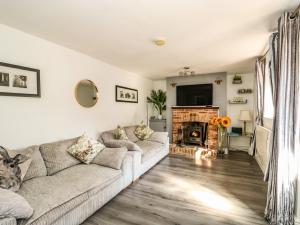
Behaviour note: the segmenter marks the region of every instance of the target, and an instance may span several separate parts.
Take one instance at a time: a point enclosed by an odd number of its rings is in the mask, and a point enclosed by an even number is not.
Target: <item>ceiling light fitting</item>
[[[192,76],[196,74],[195,71],[192,71],[189,66],[186,66],[182,68],[184,69],[178,72],[179,76]]]
[[[161,38],[156,39],[154,41],[155,45],[160,46],[162,46],[166,44],[166,40]]]

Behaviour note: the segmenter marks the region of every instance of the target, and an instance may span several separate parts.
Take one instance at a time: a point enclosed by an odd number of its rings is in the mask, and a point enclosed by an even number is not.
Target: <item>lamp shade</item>
[[[250,110],[242,110],[240,111],[239,120],[242,121],[252,121],[251,113]]]

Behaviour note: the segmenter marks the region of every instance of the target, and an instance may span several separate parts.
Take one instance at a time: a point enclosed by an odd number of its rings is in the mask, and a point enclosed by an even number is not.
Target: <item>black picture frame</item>
[[[36,77],[36,89],[35,94],[24,93],[6,92],[0,91],[0,95],[3,96],[7,96],[26,97],[41,97],[40,77],[40,70],[28,67],[21,66],[7,63],[1,62],[0,61],[0,66],[2,67],[6,67],[20,70],[21,71],[28,71],[36,73],[35,75]],[[1,70],[0,73],[2,75],[5,73],[1,73]],[[11,87],[9,84],[8,88]]]
[[[138,103],[138,90],[136,89],[126,87],[118,85],[116,85],[115,88],[115,101],[117,102],[134,103]],[[135,98],[132,98],[132,95],[131,98],[127,98],[127,100],[125,96],[123,98],[120,96],[119,95],[119,91],[120,91],[122,90],[127,91],[125,90],[129,91],[123,95],[130,94],[135,94]]]

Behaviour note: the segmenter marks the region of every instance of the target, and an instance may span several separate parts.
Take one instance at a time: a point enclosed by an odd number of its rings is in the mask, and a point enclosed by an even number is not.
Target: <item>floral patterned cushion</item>
[[[141,123],[141,124],[136,127],[135,132],[134,132],[137,137],[142,140],[146,140],[147,139],[152,135],[154,131],[148,126],[142,122]]]
[[[88,164],[96,157],[99,152],[105,148],[105,146],[99,142],[98,142],[95,140],[90,139],[88,136],[84,135],[80,137],[77,142],[67,149],[68,153],[69,153],[77,159],[86,164]]]
[[[115,138],[121,140],[128,140],[128,137],[127,136],[124,128],[120,126],[119,125],[115,131]]]

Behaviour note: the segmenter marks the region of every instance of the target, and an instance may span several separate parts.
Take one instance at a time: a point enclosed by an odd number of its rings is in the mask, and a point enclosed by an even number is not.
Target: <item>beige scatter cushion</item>
[[[115,138],[119,140],[128,140],[128,137],[127,136],[124,128],[120,126],[119,125],[115,131]]]
[[[74,157],[80,161],[86,164],[89,164],[96,156],[99,152],[105,148],[105,146],[101,143],[95,140],[90,139],[88,136],[84,135],[78,139],[77,143],[74,144],[70,147],[69,147],[67,151]]]
[[[141,124],[136,127],[135,132],[134,132],[137,137],[141,140],[145,140],[149,138],[152,134],[154,131],[148,126],[142,122],[141,123]]]
[[[31,157],[34,151],[34,150],[33,146],[25,149],[19,150],[11,150],[7,149],[7,151],[10,157],[13,158],[17,155],[19,154],[24,155],[28,157],[28,160],[27,160],[22,163],[18,164],[19,167],[21,171],[21,178],[22,182],[24,178],[25,177],[30,166],[32,162],[32,158]]]
[[[32,160],[29,167],[23,180],[24,181],[37,177],[47,176],[47,170],[43,159],[40,152],[39,148],[40,147],[36,145],[25,148],[14,150],[9,150],[9,154],[15,155],[18,154],[26,155],[28,157]]]

